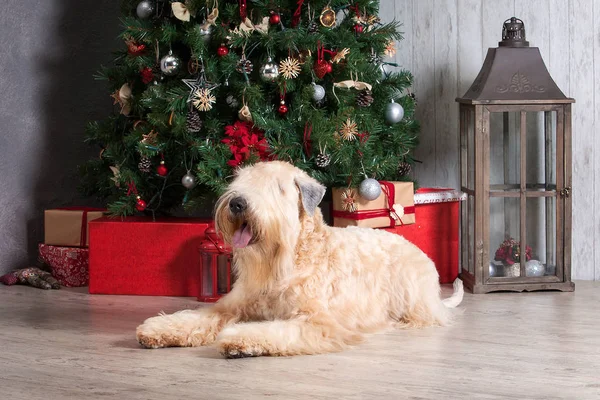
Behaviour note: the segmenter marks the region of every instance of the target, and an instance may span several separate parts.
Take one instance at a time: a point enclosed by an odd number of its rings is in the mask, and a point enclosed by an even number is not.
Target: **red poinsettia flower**
[[[253,134],[241,138],[243,146],[239,151],[244,155],[245,161],[253,154],[259,155],[262,159],[261,155],[266,154],[268,147],[267,141],[263,138],[259,139],[258,135],[253,133]]]
[[[225,135],[229,136],[230,137],[235,137],[240,138],[249,134],[249,128],[250,128],[247,123],[239,121],[238,121],[233,124],[234,125],[229,125],[225,127]]]
[[[221,141],[223,143],[227,145],[232,153],[237,153],[240,148],[242,144],[240,139],[236,137],[232,137],[230,138],[226,138]]]
[[[233,154],[234,158],[228,161],[227,164],[232,167],[238,167],[243,161],[243,157],[241,153],[237,153],[237,152]]]

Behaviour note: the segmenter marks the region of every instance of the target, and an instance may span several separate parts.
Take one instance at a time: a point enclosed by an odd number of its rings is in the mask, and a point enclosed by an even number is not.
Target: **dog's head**
[[[224,195],[217,201],[215,220],[217,229],[223,234],[224,239],[238,251],[251,249],[270,255],[269,249],[294,247],[300,233],[302,219],[309,218],[320,212],[317,208],[325,193],[325,187],[301,170],[286,162],[274,161],[260,163],[240,169]]]

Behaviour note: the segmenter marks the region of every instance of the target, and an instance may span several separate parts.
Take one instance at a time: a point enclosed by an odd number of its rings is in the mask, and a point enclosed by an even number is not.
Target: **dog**
[[[361,342],[366,335],[395,327],[422,327],[449,324],[452,310],[462,301],[464,291],[461,280],[455,281],[453,294],[447,299],[440,299],[439,277],[433,262],[419,249],[401,236],[380,230],[353,227],[337,228],[327,226],[318,207],[326,191],[325,187],[303,171],[286,162],[270,161],[242,168],[216,204],[215,223],[217,229],[234,248],[232,266],[237,278],[231,291],[212,306],[149,318],[136,329],[137,340],[143,347],[152,348],[214,345],[227,358],[262,356],[285,356],[337,352]]]

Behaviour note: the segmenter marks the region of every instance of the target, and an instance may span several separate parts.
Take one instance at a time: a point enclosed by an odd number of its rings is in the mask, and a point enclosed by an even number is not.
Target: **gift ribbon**
[[[389,217],[390,221],[390,228],[392,228],[396,225],[396,221],[400,221],[400,225],[404,225],[401,218],[396,213],[394,209],[395,199],[395,187],[392,182],[386,181],[380,181],[382,189],[388,200],[387,208],[375,210],[367,210],[352,212],[333,210],[333,217],[354,220],[361,220],[384,217]],[[404,215],[409,214],[415,214],[415,206],[408,206],[404,208]]]
[[[58,208],[58,210],[77,211],[82,211],[81,233],[80,234],[80,247],[85,247],[87,239],[87,216],[88,212],[106,211],[106,209],[90,207],[82,207],[74,206],[72,207],[64,207]]]

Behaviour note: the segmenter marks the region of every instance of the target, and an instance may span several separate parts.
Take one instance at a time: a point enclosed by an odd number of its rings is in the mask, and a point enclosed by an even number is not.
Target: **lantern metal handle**
[[[560,195],[563,197],[569,198],[570,196],[571,187],[567,187],[560,190]]]

